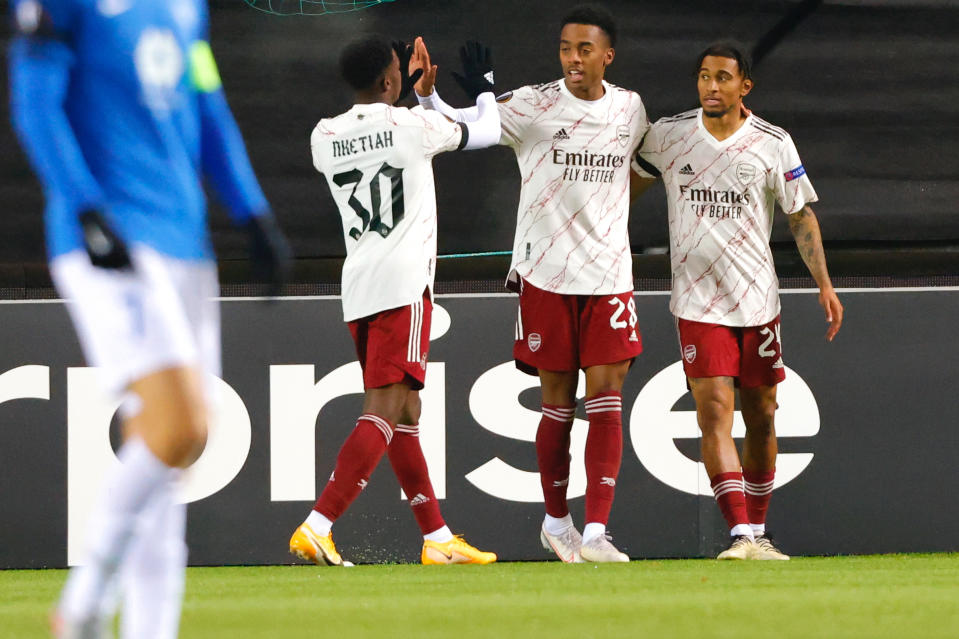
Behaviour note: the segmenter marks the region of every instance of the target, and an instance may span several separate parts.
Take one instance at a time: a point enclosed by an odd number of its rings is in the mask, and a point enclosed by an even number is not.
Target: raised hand
[[[494,78],[491,53],[490,49],[478,42],[468,41],[460,50],[460,56],[463,69],[463,75],[453,72],[452,74],[455,80],[474,102],[480,94],[493,91],[494,85]]]
[[[400,94],[397,100],[397,104],[407,96],[424,72],[421,67],[411,71],[411,62],[414,52],[414,48],[411,44],[400,41],[393,41],[392,46],[399,59],[402,84]]]
[[[432,94],[438,68],[436,65],[432,65],[429,53],[422,37],[417,37],[414,42],[414,49],[410,64],[410,70],[421,69],[423,73],[419,80],[415,83],[414,87],[418,95],[426,97]]]

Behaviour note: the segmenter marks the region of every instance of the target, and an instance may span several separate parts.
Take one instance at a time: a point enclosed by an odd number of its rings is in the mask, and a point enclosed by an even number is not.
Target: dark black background
[[[828,2],[796,29],[757,69],[755,90],[746,103],[764,118],[791,131],[821,201],[818,209],[827,241],[959,240],[959,180],[956,169],[959,131],[959,8],[954,2],[911,0],[866,0],[853,2]],[[423,34],[440,69],[439,86],[448,102],[464,106],[464,99],[447,74],[458,66],[457,47],[466,38],[479,38],[493,46],[498,90],[559,78],[557,41],[560,15],[575,2],[550,0],[400,0],[354,13],[319,16],[270,16],[238,0],[211,1],[212,42],[228,94],[261,181],[300,259],[339,256],[344,253],[339,221],[324,183],[311,164],[307,138],[318,119],[347,109],[351,98],[337,74],[336,59],[343,44],[355,33],[370,31],[410,38]],[[697,105],[691,66],[698,52],[716,37],[733,36],[752,44],[796,3],[773,0],[609,0],[621,30],[616,59],[608,74],[609,81],[640,92],[653,119]],[[440,156],[435,162],[440,220],[439,253],[503,250],[511,247],[519,187],[514,155],[504,148]],[[0,235],[0,264],[43,262],[41,195],[9,126],[5,71],[0,79],[0,197],[3,208],[3,231]],[[665,204],[660,186],[634,205],[630,228],[634,250],[666,245]],[[222,258],[242,257],[244,242],[222,213],[213,214],[216,242]],[[789,240],[785,223],[774,229],[774,240]]]

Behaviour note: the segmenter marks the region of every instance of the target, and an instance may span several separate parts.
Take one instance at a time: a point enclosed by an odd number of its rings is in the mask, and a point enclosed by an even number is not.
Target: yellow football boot
[[[290,553],[306,561],[312,562],[319,566],[343,566],[344,563],[334,544],[331,533],[326,536],[318,536],[308,524],[304,523],[299,526],[291,537],[289,545]]]
[[[489,564],[494,562],[498,559],[495,553],[481,551],[466,542],[461,535],[456,535],[449,541],[442,543],[425,540],[423,546],[421,556],[421,564],[426,565],[457,564]]]

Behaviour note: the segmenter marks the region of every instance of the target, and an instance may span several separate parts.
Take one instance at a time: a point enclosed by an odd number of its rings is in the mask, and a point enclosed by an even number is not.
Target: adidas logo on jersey
[[[695,175],[695,173],[690,164],[686,164],[686,165],[682,167],[679,171],[679,174],[684,175]]]
[[[420,492],[410,501],[410,507],[416,506],[427,503],[431,500]]]
[[[772,366],[773,369],[779,369],[784,368],[784,364],[782,359],[781,357],[777,359],[777,360]]]
[[[561,129],[553,135],[553,140],[569,140],[570,136],[568,134],[565,129]]]

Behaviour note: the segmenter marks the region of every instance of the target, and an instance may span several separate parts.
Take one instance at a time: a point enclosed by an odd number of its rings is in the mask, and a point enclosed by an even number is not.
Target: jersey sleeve
[[[436,111],[426,110],[418,106],[409,111],[416,125],[422,128],[422,142],[424,154],[428,157],[432,157],[438,154],[459,149],[464,144],[464,133],[460,124],[452,121],[444,115]]]
[[[310,149],[313,165],[316,170],[321,173],[325,173],[326,166],[325,161],[326,154],[323,152],[324,128],[323,121],[320,121],[315,127],[311,133],[310,140]]]
[[[648,128],[631,163],[631,169],[644,178],[660,178],[663,165],[663,140],[664,126],[660,120]]]
[[[514,148],[521,145],[526,129],[531,121],[532,115],[528,107],[528,100],[525,99],[531,91],[531,87],[524,87],[501,95],[496,100],[499,111],[501,126],[501,136],[500,143]]]
[[[771,175],[773,183],[770,185],[780,206],[785,213],[792,214],[802,209],[806,204],[817,201],[818,197],[806,173],[795,145],[791,137],[787,135],[780,148],[778,170]]]
[[[17,35],[10,46],[9,65],[11,113],[15,131],[43,186],[48,202],[56,202],[70,215],[87,208],[97,208],[104,204],[104,196],[100,186],[89,169],[64,108],[73,66],[77,63],[71,46],[72,34],[79,26],[78,5],[72,0],[17,0],[11,5]]]
[[[634,150],[633,157],[635,157],[642,145],[642,143],[650,128],[650,124],[644,103],[639,95],[635,93],[635,99],[637,103],[636,116],[636,121],[634,125],[634,139],[638,141]]]
[[[255,175],[240,131],[226,100],[218,70],[210,46],[206,40],[197,40],[191,46],[189,53],[189,74],[191,85],[196,94],[201,128],[201,165],[204,173],[214,186],[221,199],[228,209],[233,220],[239,223],[267,211],[269,206]]]

